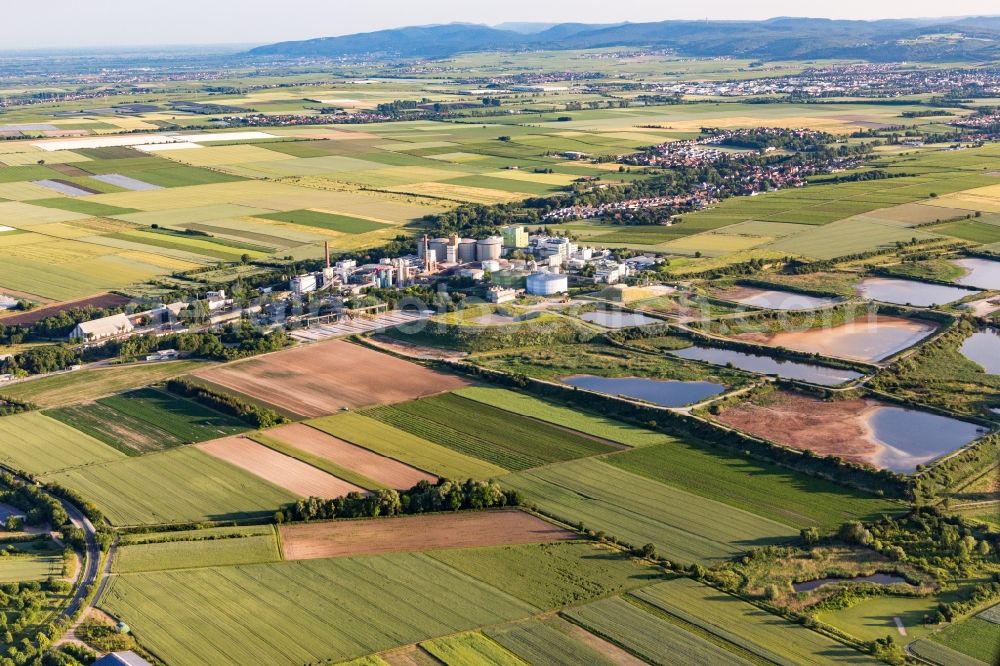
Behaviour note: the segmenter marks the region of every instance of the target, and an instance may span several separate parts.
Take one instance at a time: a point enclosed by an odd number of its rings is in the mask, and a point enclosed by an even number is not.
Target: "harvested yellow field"
[[[86,230],[91,234],[96,233],[113,233],[133,229],[134,225],[114,219],[104,218],[88,218],[90,219],[75,220],[68,223],[71,226]]]
[[[709,255],[714,255],[750,249],[771,241],[774,238],[766,237],[705,233],[682,238],[658,245],[657,247],[669,251],[684,254],[699,252]]]
[[[126,116],[102,116],[99,121],[113,125],[121,130],[129,131],[138,130],[157,130],[158,126],[139,118]]]
[[[43,235],[31,233],[23,233],[19,234],[13,233],[4,233],[0,235],[0,249],[13,248],[25,245],[29,245],[49,242],[51,239]]]
[[[0,225],[4,225],[19,228],[28,228],[35,224],[62,222],[87,219],[88,215],[38,206],[33,206],[29,204],[17,201],[0,202]],[[0,184],[0,198],[4,198],[3,189],[5,184]],[[46,190],[50,195],[53,192]],[[12,185],[24,185],[22,183]]]
[[[0,199],[6,199],[16,201],[26,201],[37,199],[51,198],[57,195],[55,191],[30,182],[13,182],[11,183],[0,183]]]
[[[201,264],[187,261],[180,259],[142,251],[131,250],[118,253],[119,256],[125,259],[142,262],[170,272],[179,271],[184,271],[200,267]]]
[[[424,182],[392,188],[391,191],[402,193],[411,193],[419,195],[447,199],[454,201],[466,203],[493,204],[516,201],[527,198],[528,194],[509,192],[500,190],[431,182]]]
[[[69,223],[55,222],[57,223],[48,223],[38,224],[31,227],[32,232],[43,235],[70,240],[83,238],[92,235],[94,231]]]
[[[1000,185],[992,185],[984,187],[976,188],[943,195],[921,202],[926,205],[942,207],[950,207],[961,208],[974,211],[993,212],[1000,212]]]
[[[285,160],[295,160],[296,157],[248,144],[219,146],[196,149],[181,149],[162,152],[162,157],[194,166],[209,167],[244,164],[259,162],[271,162]]]
[[[461,163],[474,162],[479,160],[486,159],[485,155],[471,153],[457,152],[426,156],[430,159],[454,163]]]
[[[232,204],[274,211],[285,211],[311,208],[337,212],[346,215],[355,215],[389,223],[405,223],[429,213],[444,211],[444,206],[429,206],[405,201],[396,196],[372,192],[333,190],[262,181],[245,181],[191,186],[149,191],[125,192],[90,196],[87,200],[104,204],[147,211],[166,211]]]
[[[568,185],[574,182],[579,176],[555,173],[551,174],[541,173],[536,173],[526,170],[502,170],[500,171],[487,173],[482,175],[497,178],[501,178],[509,180],[540,183],[559,186]]]
[[[87,260],[110,253],[108,249],[96,245],[74,241],[48,239],[48,242],[31,244],[5,248],[5,256],[10,257],[17,257],[45,263],[60,264]]]
[[[11,153],[4,153],[2,162],[9,166],[26,166],[35,165],[40,159],[44,159],[47,164],[64,164],[89,161],[88,157],[66,150],[47,152],[22,143],[23,152]]]

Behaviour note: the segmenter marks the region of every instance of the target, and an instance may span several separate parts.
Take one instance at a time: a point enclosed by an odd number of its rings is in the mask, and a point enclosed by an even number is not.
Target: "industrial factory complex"
[[[550,297],[566,294],[572,285],[616,284],[658,263],[656,259],[641,255],[619,260],[612,251],[581,246],[568,237],[531,234],[524,226],[506,226],[499,235],[476,239],[453,236],[435,238],[419,237],[415,254],[380,259],[378,263],[359,264],[355,259],[332,260],[328,243],[321,270],[293,275],[285,285],[260,288],[260,301],[249,306],[238,304],[223,291],[209,292],[198,302],[163,304],[81,323],[68,335],[70,340],[87,345],[144,334],[172,332],[233,322],[248,316],[261,325],[284,325],[301,333],[303,340],[320,339],[399,324],[397,312],[390,312],[384,303],[351,306],[351,301],[365,295],[370,289],[400,289],[415,285],[447,285],[473,291],[489,302],[497,304],[510,303],[523,296]],[[407,313],[407,321],[420,318],[420,313]]]

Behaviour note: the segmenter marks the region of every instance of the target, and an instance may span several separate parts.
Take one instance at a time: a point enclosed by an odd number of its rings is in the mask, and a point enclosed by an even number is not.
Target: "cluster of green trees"
[[[0,395],[0,416],[6,416],[34,410],[38,407],[32,403],[21,401],[8,396]]]
[[[905,561],[943,580],[954,576],[967,578],[999,562],[1000,535],[980,525],[968,522],[958,516],[945,515],[934,507],[920,507],[904,517],[889,517],[867,524],[852,522],[844,525],[838,534],[842,540],[873,548],[899,561]]]
[[[290,422],[288,418],[271,409],[250,403],[233,395],[215,391],[206,387],[181,379],[171,379],[166,384],[166,388],[169,392],[188,398],[224,413],[235,416],[245,421],[255,429],[264,429]]]
[[[289,340],[283,330],[265,331],[246,321],[234,324],[229,324],[217,331],[175,333],[159,336],[152,334],[139,335],[120,340],[112,340],[98,346],[92,346],[85,349],[77,349],[65,344],[34,347],[23,351],[0,363],[0,371],[12,374],[31,375],[48,373],[66,369],[77,364],[112,358],[134,359],[159,350],[175,349],[191,357],[225,361],[229,361],[278,350],[288,346]]]
[[[729,132],[721,145],[752,149],[762,151],[767,148],[774,148],[798,152],[803,151],[809,152],[818,150],[837,141],[837,137],[829,133],[817,131],[806,131],[781,128],[749,128],[736,133]],[[702,128],[702,134],[708,136],[727,134],[725,130],[713,128]]]
[[[39,525],[48,524],[57,529],[66,524],[69,520],[67,513],[59,501],[53,498],[37,486],[21,480],[8,473],[1,473],[0,478],[0,503],[15,507],[25,512],[25,522],[29,525]]]
[[[342,518],[374,518],[388,516],[448,511],[477,510],[519,505],[521,501],[516,491],[504,491],[497,482],[468,480],[462,483],[440,478],[436,484],[423,480],[410,489],[402,492],[390,489],[382,489],[368,496],[355,492],[336,499],[307,498],[287,506],[275,513],[275,522],[303,521]]]
[[[880,169],[873,169],[847,174],[839,174],[822,180],[820,184],[824,185],[857,182],[864,182],[915,176],[915,174],[900,172],[890,172]]]

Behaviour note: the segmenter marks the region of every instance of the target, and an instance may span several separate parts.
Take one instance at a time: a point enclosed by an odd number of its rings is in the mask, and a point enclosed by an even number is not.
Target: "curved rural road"
[[[96,530],[92,523],[76,506],[65,500],[59,498],[69,517],[72,524],[85,532],[85,547],[83,569],[76,583],[77,587],[71,601],[64,609],[57,619],[69,619],[85,606],[89,587],[97,582],[98,588],[86,608],[91,608],[103,592],[107,582],[114,546],[109,552],[106,565],[102,571],[100,566],[101,558],[101,549],[96,537]],[[75,631],[84,618],[82,613],[56,644],[60,644],[75,640]]]

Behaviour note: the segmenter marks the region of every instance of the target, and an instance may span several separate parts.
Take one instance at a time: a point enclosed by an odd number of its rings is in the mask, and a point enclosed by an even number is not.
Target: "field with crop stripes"
[[[669,443],[621,453],[605,458],[606,462],[624,470],[796,527],[816,526],[833,529],[850,520],[872,520],[880,518],[882,514],[894,514],[905,510],[904,506],[829,482],[760,461],[733,457],[718,449],[711,450],[687,441],[675,440]]]
[[[557,543],[436,551],[428,555],[464,573],[504,591],[541,610],[577,603],[641,586],[660,579],[659,573],[652,568],[631,560],[629,556],[588,542],[557,542]]]
[[[502,483],[521,492],[527,500],[536,503],[541,511],[571,524],[581,523],[588,529],[604,532],[636,547],[652,542],[662,556],[684,563],[717,561],[731,557],[752,547],[790,541],[798,532],[787,525],[627,472],[597,460],[578,460],[503,477]]]
[[[422,554],[397,554],[382,556],[197,569],[179,571],[115,576],[99,605],[129,623],[138,639],[168,663],[207,665],[265,663],[277,666],[342,660],[531,615],[532,607]]]
[[[453,394],[447,394],[388,407],[379,407],[368,410],[366,415],[425,439],[510,470],[523,470],[554,462],[614,451],[613,447],[594,440]]]
[[[14,469],[36,474],[43,474],[79,466],[118,460],[124,457],[121,453],[97,440],[62,423],[36,412],[30,412],[0,418],[0,442],[4,442],[0,454],[0,462]]]
[[[144,453],[173,447],[182,444],[181,440],[145,420],[121,413],[106,405],[98,403],[85,403],[44,411],[47,416],[56,419],[117,449],[127,455],[140,455]]]
[[[132,573],[203,567],[272,562],[281,561],[275,530],[271,525],[257,526],[215,528],[178,532],[132,535],[126,535],[121,546],[115,553],[113,568],[114,573]]]
[[[737,598],[686,578],[682,578],[634,591],[634,596],[665,612],[773,663],[788,666],[809,662],[818,666],[824,664],[875,664],[875,660],[830,638],[760,609]]]
[[[61,578],[63,574],[64,559],[61,553],[14,555],[0,558],[0,583],[35,581],[41,581],[51,578]]]
[[[482,664],[490,664],[494,666],[527,666],[527,663],[490,638],[478,632],[471,632],[455,636],[451,636],[421,643],[421,647],[439,661],[447,666],[476,666]]]
[[[983,662],[931,640],[922,639],[911,643],[908,647],[913,654],[932,663],[950,666],[989,666],[989,662]]]
[[[457,395],[520,415],[537,419],[631,447],[638,447],[675,441],[671,436],[620,422],[601,415],[591,414],[551,402],[526,394],[506,389],[494,387],[475,386],[455,391]]]
[[[985,620],[978,617],[970,617],[956,623],[933,635],[931,640],[987,664],[993,664],[1000,663],[1000,624]]]
[[[80,467],[49,475],[45,479],[75,490],[98,506],[114,525],[131,525],[213,520],[229,520],[270,515],[282,505],[295,501],[297,497],[230,464],[208,455],[193,447],[182,447],[129,459],[102,444],[100,445],[121,457],[117,461]]]
[[[97,402],[125,415],[142,421],[163,431],[184,443],[194,443],[247,431],[248,429],[241,421],[184,398],[153,388],[146,388],[102,399]]]
[[[589,645],[572,636],[572,626],[556,616],[551,616],[546,618],[537,618],[500,627],[487,629],[484,633],[498,643],[530,664],[554,666],[576,666],[583,664],[598,666],[613,666],[617,663]]]
[[[721,665],[748,666],[752,663],[706,640],[639,608],[619,597],[614,597],[564,611],[564,615],[585,628],[653,664],[681,664],[696,666],[714,666]]]
[[[485,480],[507,473],[505,469],[432,442],[368,417],[348,412],[309,421],[309,425],[331,435],[441,477],[459,480],[472,479]]]

